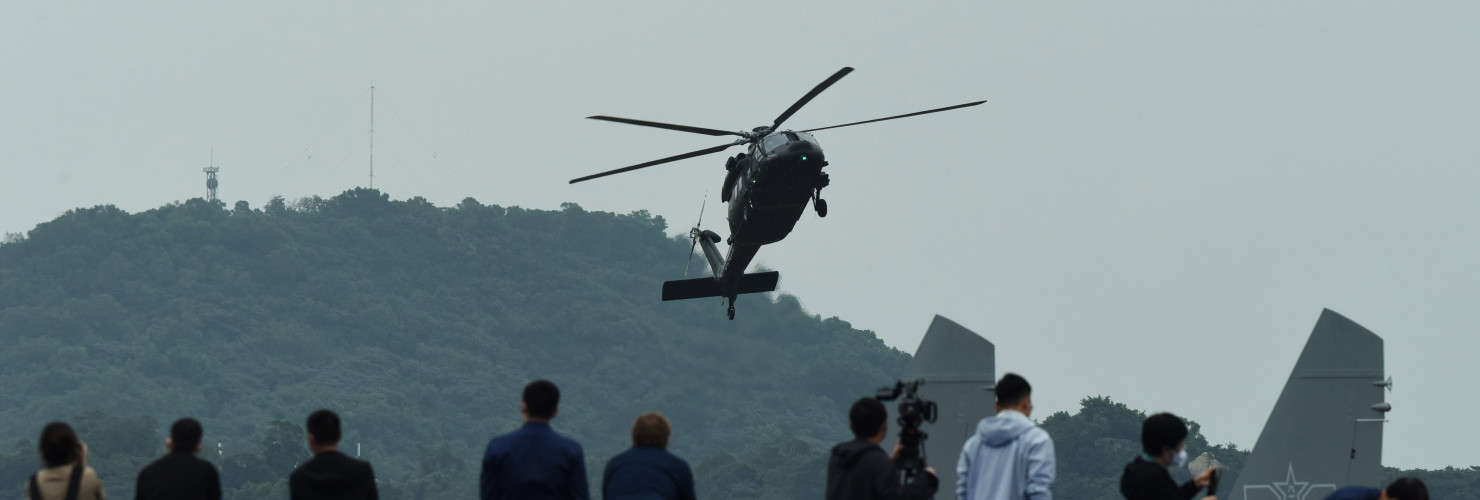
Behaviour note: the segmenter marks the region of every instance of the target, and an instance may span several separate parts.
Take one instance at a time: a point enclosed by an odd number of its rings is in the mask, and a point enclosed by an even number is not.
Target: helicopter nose
[[[797,141],[788,144],[780,151],[778,151],[778,155],[790,162],[810,163],[823,161],[823,156],[821,148],[811,142],[803,141]]]

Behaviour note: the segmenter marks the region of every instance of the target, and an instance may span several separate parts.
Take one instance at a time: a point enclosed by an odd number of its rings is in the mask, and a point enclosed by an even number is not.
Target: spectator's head
[[[321,409],[311,413],[306,422],[306,429],[309,437],[310,445],[316,453],[322,449],[335,449],[342,436],[341,423],[336,413],[327,409]]]
[[[651,412],[640,416],[636,419],[632,431],[632,439],[634,447],[645,447],[666,449],[671,432],[671,424],[661,413]]]
[[[1383,489],[1380,496],[1381,500],[1428,500],[1429,496],[1425,484],[1420,480],[1413,477],[1403,477],[1396,480]]]
[[[170,451],[196,453],[200,451],[203,432],[202,425],[194,419],[189,417],[179,419],[171,426],[170,435],[166,443]]]
[[[81,445],[81,441],[71,427],[64,422],[56,421],[47,424],[43,429],[39,441],[39,450],[45,467],[54,467],[68,464],[77,460]]]
[[[860,439],[882,439],[886,432],[886,425],[888,414],[883,404],[875,398],[865,397],[856,401],[852,406],[849,413],[850,428],[855,436]]]
[[[1031,397],[1031,387],[1023,377],[1013,373],[1006,373],[996,384],[994,390],[996,397],[995,405],[998,412],[1005,410],[1014,410],[1029,416],[1032,410]]]
[[[1143,423],[1142,428],[1141,439],[1144,452],[1153,457],[1166,457],[1169,451],[1174,454],[1180,451],[1188,434],[1188,428],[1180,418],[1170,413],[1158,413],[1147,418]]]
[[[550,381],[541,379],[530,383],[524,388],[522,396],[522,410],[527,420],[542,421],[548,421],[554,418],[558,412],[560,392],[557,386]]]

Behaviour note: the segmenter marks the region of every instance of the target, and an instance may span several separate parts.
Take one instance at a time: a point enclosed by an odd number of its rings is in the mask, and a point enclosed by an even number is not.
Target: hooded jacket
[[[1166,468],[1155,462],[1149,461],[1142,457],[1137,457],[1126,466],[1120,479],[1120,491],[1127,500],[1190,500],[1199,490],[1192,480],[1178,486]]]
[[[831,451],[828,467],[825,499],[830,500],[885,500],[928,499],[934,495],[938,487],[938,480],[934,474],[923,473],[916,477],[915,483],[901,486],[899,473],[890,457],[879,446],[865,439],[856,439],[836,445]]]
[[[1022,413],[1011,410],[1004,410],[997,415],[980,420],[974,435],[966,440],[957,467],[956,499],[961,500],[1052,500],[1050,489],[1056,474],[1056,462],[1052,440],[1047,432],[1038,427]]]
[[[378,499],[373,470],[368,462],[349,457],[338,451],[323,451],[297,467],[290,476],[289,487],[291,500],[374,500]]]

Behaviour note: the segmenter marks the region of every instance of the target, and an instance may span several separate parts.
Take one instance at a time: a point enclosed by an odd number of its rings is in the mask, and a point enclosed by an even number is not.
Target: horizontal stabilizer
[[[719,281],[711,277],[694,279],[667,281],[663,283],[662,300],[665,301],[724,296],[724,292]],[[775,290],[779,280],[779,272],[771,272],[747,274],[742,276],[737,284],[735,294],[770,292]]]
[[[737,293],[742,294],[770,292],[775,290],[779,281],[779,272],[773,271],[769,272],[746,274],[740,278],[737,288]]]

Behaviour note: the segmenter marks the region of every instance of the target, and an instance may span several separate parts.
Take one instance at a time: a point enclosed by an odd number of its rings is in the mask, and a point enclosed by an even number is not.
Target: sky
[[[661,214],[675,235],[694,223],[705,196],[718,198],[724,157],[694,159],[571,186],[570,178],[724,143],[711,137],[582,119],[601,113],[734,131],[764,125],[841,66],[857,69],[791,118],[786,127],[811,128],[988,99],[979,107],[817,133],[830,164],[829,218],[806,212],[788,239],[763,249],[756,264],[782,272],[781,287],[816,315],[841,318],[911,352],[936,313],[951,318],[997,344],[999,370],[1021,373],[1034,383],[1035,417],[1076,408],[1085,396],[1104,395],[1146,411],[1172,411],[1199,421],[1210,440],[1251,447],[1322,308],[1342,313],[1385,338],[1387,371],[1395,380],[1385,438],[1385,465],[1411,469],[1474,465],[1480,435],[1469,431],[1480,404],[1466,389],[1480,379],[1480,223],[1480,50],[1480,2],[1284,2],[453,2],[325,1],[68,3],[21,0],[0,7],[0,232],[22,233],[73,208],[109,204],[136,212],[205,194],[203,166],[220,166],[220,197],[258,207],[273,197],[329,196],[369,183],[371,86],[375,86],[374,185],[398,200],[420,195],[444,207],[471,196],[484,203],[552,210],[569,201],[591,210]],[[723,233],[721,204],[708,202],[706,225]],[[673,255],[672,277],[681,277],[686,255]]]

